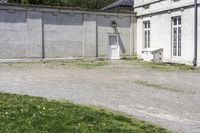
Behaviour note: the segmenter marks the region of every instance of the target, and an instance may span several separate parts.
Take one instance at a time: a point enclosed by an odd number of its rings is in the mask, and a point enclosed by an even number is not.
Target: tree
[[[0,3],[7,3],[7,0],[0,0]]]
[[[73,7],[89,8],[92,9],[99,9],[116,1],[117,0],[8,0],[9,3],[25,4],[42,5],[60,6]]]

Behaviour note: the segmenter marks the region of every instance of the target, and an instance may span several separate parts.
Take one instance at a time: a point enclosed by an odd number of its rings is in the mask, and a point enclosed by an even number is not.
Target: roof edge
[[[102,8],[101,10],[109,10],[115,8],[119,6],[124,7],[133,7],[134,5],[134,0],[124,1],[126,0],[119,0],[115,2]]]
[[[63,10],[69,10],[87,12],[92,12],[107,13],[114,13],[127,14],[131,15],[129,14],[135,15],[136,13],[132,11],[109,11],[97,9],[80,8],[78,7],[67,7],[57,6],[41,5],[37,5],[25,4],[21,4],[5,3],[0,3],[0,8],[3,7],[12,7],[27,8],[33,8],[44,9],[48,9]]]

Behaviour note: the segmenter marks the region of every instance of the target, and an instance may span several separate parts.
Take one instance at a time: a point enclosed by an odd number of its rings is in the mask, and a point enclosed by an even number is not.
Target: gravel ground
[[[84,104],[95,105],[112,109],[123,112],[143,120],[149,121],[162,126],[175,132],[186,133],[200,133],[200,72],[164,72],[143,68],[137,65],[134,65],[125,61],[114,61],[107,65],[90,69],[86,69],[78,67],[66,66],[48,66],[35,63],[27,65],[0,65],[0,91],[5,92],[46,97],[50,99],[64,99],[72,101],[76,103]]]

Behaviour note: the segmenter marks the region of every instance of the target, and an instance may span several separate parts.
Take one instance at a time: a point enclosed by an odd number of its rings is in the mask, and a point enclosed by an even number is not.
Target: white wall
[[[163,1],[155,0],[149,0],[152,1],[157,1],[154,3],[150,3],[150,4],[149,8],[146,8],[146,9],[142,6],[149,3],[149,1],[143,0],[144,2],[137,5],[134,5],[134,9],[138,16],[142,15],[146,15],[146,14],[158,12],[163,11],[169,10],[177,8],[185,7],[186,6],[190,6],[194,4],[194,1],[192,0],[182,0],[175,2],[174,2],[171,0],[161,0]]]
[[[138,12],[137,27],[137,54],[141,57],[143,47],[143,21],[150,20],[151,24],[151,47],[159,48],[163,48],[164,50],[164,61],[169,62],[183,63],[192,65],[194,56],[194,8],[185,8],[182,11],[180,7],[178,10],[171,10],[171,12],[165,11],[167,12],[159,12],[155,13],[150,11],[152,10],[143,11],[142,7],[140,8],[136,8],[135,11]],[[182,20],[182,56],[179,58],[172,57],[171,26],[171,18],[176,16],[181,16]],[[185,1],[181,1],[182,3],[186,2],[190,2],[187,0],[183,0]],[[146,15],[142,17],[140,15],[144,13]],[[160,2],[157,6],[163,3],[164,2]],[[155,5],[154,9],[156,10],[157,9]],[[199,48],[198,53],[200,53],[200,49]],[[198,25],[200,26],[200,22]],[[158,7],[161,8],[162,6]],[[199,19],[200,21],[200,16]]]
[[[134,5],[135,7],[140,6],[145,4],[154,3],[150,5],[152,6],[150,6],[151,8],[155,7],[159,8],[166,7],[170,5],[176,5],[186,3],[190,3],[194,1],[190,0],[182,0],[175,2],[172,0],[135,0]]]

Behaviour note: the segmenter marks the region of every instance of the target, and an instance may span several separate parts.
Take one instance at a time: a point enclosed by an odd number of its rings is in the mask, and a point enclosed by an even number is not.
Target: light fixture
[[[112,21],[112,26],[115,30],[117,27],[117,22],[116,21]]]

